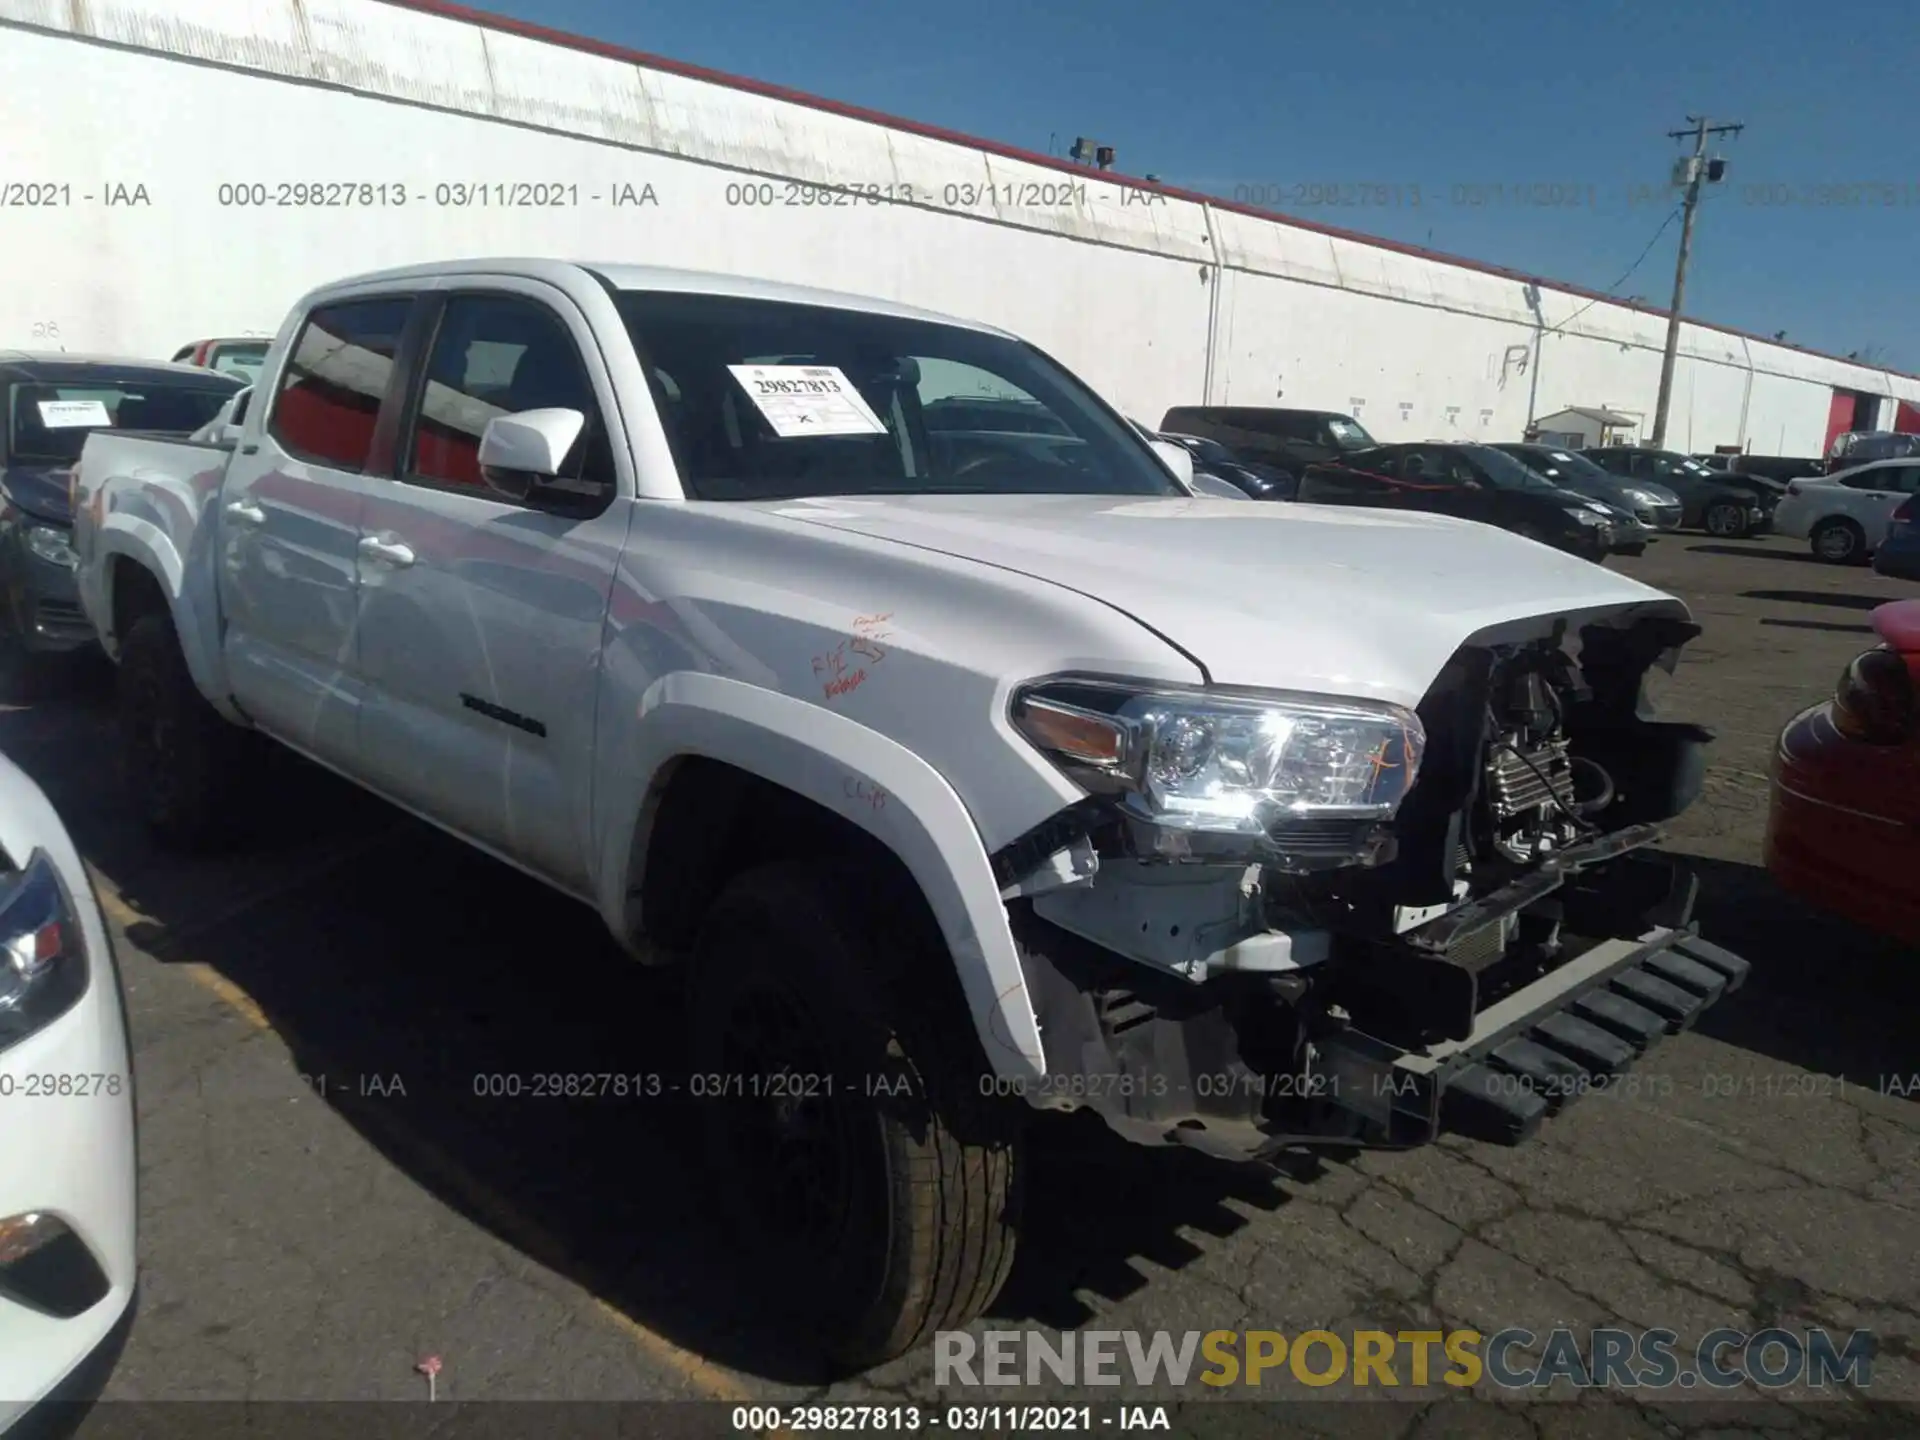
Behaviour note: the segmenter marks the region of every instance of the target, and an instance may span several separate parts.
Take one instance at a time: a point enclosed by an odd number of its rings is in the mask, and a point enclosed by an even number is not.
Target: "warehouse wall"
[[[1540,284],[1536,314],[1526,280],[999,153],[697,78],[368,0],[0,0],[0,247],[15,283],[0,289],[0,345],[163,355],[204,334],[271,332],[303,289],[359,270],[459,255],[542,254],[736,271],[887,296],[1007,326],[1057,354],[1131,414],[1152,423],[1174,403],[1291,404],[1355,410],[1381,438],[1516,438],[1526,417],[1538,331],[1537,414],[1576,404],[1651,412],[1665,319]],[[1670,438],[1694,450],[1748,439],[1761,452],[1818,452],[1834,385],[1920,401],[1920,382],[1691,324],[1683,329]]]

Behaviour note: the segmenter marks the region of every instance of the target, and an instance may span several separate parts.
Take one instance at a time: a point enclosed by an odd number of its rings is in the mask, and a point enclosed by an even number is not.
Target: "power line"
[[[1606,292],[1581,307],[1557,325],[1545,328],[1545,333],[1557,333],[1587,310],[1608,300],[1618,300],[1614,293],[1635,273],[1651,252],[1665,231],[1680,214],[1683,207],[1677,203],[1656,231],[1638,257],[1618,279],[1606,288]]]

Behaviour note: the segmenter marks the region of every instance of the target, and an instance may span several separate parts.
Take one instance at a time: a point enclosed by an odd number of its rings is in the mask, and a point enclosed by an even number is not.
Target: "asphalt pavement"
[[[0,746],[48,790],[92,867],[119,946],[134,1031],[142,1148],[143,1312],[87,1436],[114,1433],[115,1402],[427,1401],[431,1356],[433,1401],[941,1402],[925,1352],[829,1387],[792,1356],[767,1318],[777,1308],[714,1227],[710,1181],[695,1162],[693,1101],[647,1086],[680,1064],[675,981],[626,962],[588,911],[336,781],[289,765],[261,839],[240,858],[193,862],[156,853],[129,819],[114,770],[110,674],[86,664],[47,679],[10,671]],[[1121,1145],[1092,1121],[1049,1124],[1035,1154],[1022,1257],[986,1329],[1421,1329],[1577,1326],[1871,1328],[1879,1336],[1870,1395],[1814,1405],[1808,1394],[1589,1394],[1579,1404],[1495,1402],[1490,1391],[1343,1407],[1339,1434],[1560,1436],[1853,1433],[1920,1397],[1920,972],[1914,956],[1786,900],[1757,868],[1771,741],[1788,715],[1827,692],[1846,659],[1872,642],[1865,611],[1916,587],[1813,562],[1792,542],[1671,537],[1617,568],[1686,597],[1707,631],[1656,693],[1664,715],[1707,722],[1719,733],[1705,798],[1677,824],[1668,848],[1700,858],[1705,934],[1755,961],[1750,985],[1641,1063],[1639,1085],[1576,1103],[1517,1150],[1463,1142],[1264,1172]],[[1306,1411],[1212,1404],[1190,1434],[1328,1433]],[[535,1095],[565,1074],[633,1075],[627,1096],[575,1102]],[[1055,1386],[999,1398],[1085,1401]]]

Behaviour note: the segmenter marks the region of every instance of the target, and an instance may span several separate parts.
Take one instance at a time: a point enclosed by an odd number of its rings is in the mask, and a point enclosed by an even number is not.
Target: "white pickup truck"
[[[1185,489],[1185,452],[1154,445],[1057,362],[1005,332],[884,302],[709,275],[520,259],[397,269],[320,288],[289,315],[230,434],[212,443],[94,436],[74,479],[82,603],[120,667],[125,760],[144,820],[166,842],[214,843],[253,805],[257,739],[269,736],[592,907],[640,962],[690,965],[686,1090],[703,1104],[722,1199],[807,1305],[806,1327],[849,1366],[899,1353],[979,1315],[1009,1272],[1034,1113],[1090,1108],[1126,1139],[1256,1161],[1291,1147],[1413,1147],[1449,1129],[1511,1142],[1741,983],[1747,963],[1696,938],[1692,873],[1647,847],[1699,791],[1709,732],[1649,717],[1642,676],[1699,633],[1680,601],[1541,544],[1444,516],[1209,500]]]

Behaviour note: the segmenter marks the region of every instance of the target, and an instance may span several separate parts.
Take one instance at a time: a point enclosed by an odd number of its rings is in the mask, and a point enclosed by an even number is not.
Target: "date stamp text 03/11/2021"
[[[910,1079],[900,1074],[847,1075],[791,1071],[755,1074],[604,1071],[478,1072],[471,1077],[471,1097],[491,1100],[636,1101],[667,1099],[803,1100],[863,1096],[870,1099],[912,1094]],[[1897,1097],[1920,1096],[1920,1073],[1882,1075],[1872,1085],[1815,1073],[1673,1075],[1656,1072],[1630,1072],[1615,1076],[1597,1074],[1559,1079],[1504,1075],[1488,1079],[1503,1095],[1534,1094],[1548,1100],[1579,1095],[1611,1096],[1626,1100],[1657,1100],[1676,1096],[1750,1103],[1840,1100],[1850,1093]],[[1165,1074],[1058,1074],[1030,1080],[982,1073],[978,1083],[983,1096],[1039,1100],[1189,1094],[1205,1099],[1253,1096],[1261,1098],[1332,1099],[1352,1091],[1356,1082],[1333,1075],[1259,1075],[1247,1072],[1200,1073],[1176,1082]],[[322,1098],[407,1098],[410,1087],[399,1073],[302,1074],[301,1083]],[[36,1090],[0,1076],[0,1098],[111,1093],[119,1077],[98,1078],[85,1088],[77,1080],[62,1089],[48,1076]],[[1413,1080],[1379,1076],[1367,1081],[1377,1098],[1405,1093]]]

